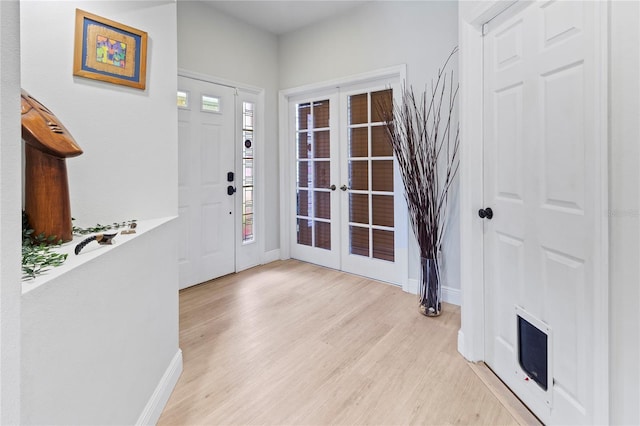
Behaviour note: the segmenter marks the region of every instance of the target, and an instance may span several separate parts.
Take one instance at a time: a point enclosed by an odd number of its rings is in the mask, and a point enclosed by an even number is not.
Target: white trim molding
[[[442,286],[442,300],[443,302],[459,306],[461,305],[462,295],[460,288],[455,288],[448,286]],[[418,290],[418,286],[419,280],[414,278],[409,278],[407,284],[406,288],[403,288],[404,291],[413,294],[417,294]]]
[[[189,78],[203,81],[233,88],[241,89],[246,91],[257,95],[263,92],[264,89],[257,87],[226,79],[206,74],[190,71],[185,69],[179,68],[178,71],[178,75]]]
[[[485,305],[484,301],[483,234],[482,222],[477,219],[476,212],[482,207],[483,191],[483,26],[501,13],[509,14],[517,12],[527,5],[530,1],[493,1],[461,2],[459,14],[460,78],[461,167],[460,172],[460,207],[461,328],[458,334],[458,350],[467,359],[475,362],[484,360],[484,331]],[[595,235],[596,249],[594,255],[595,292],[593,296],[598,303],[594,312],[595,335],[594,358],[594,424],[609,424],[609,336],[608,219],[604,213]],[[608,33],[609,3],[604,1],[598,4],[598,16],[595,42],[598,54],[596,99],[594,113],[597,122],[593,125],[602,141],[599,145],[599,163],[596,172],[598,186],[595,190],[598,211],[606,212],[608,208]]]
[[[256,157],[255,164],[257,180],[255,187],[255,234],[258,254],[254,257],[254,262],[242,263],[238,262],[239,257],[236,253],[235,271],[238,272],[261,263],[266,263],[262,260],[268,255],[265,251],[266,228],[267,224],[265,220],[266,212],[265,157],[266,153],[264,149],[266,138],[266,122],[265,118],[266,98],[265,89],[226,79],[178,68],[178,76],[184,77],[228,87],[236,89],[236,99],[244,92],[257,97],[255,119],[257,124],[254,137],[259,143],[255,149]],[[236,162],[234,166],[237,176],[240,176],[241,156],[235,151]],[[240,206],[240,200],[237,201],[236,211],[241,211]],[[239,109],[236,104],[236,116]],[[234,132],[238,131],[235,125]]]
[[[281,257],[281,253],[280,249],[276,249],[268,251],[265,252],[262,260],[262,264],[265,264],[273,262],[279,260],[284,260],[288,258],[285,258]]]
[[[183,362],[181,349],[178,349],[158,384],[137,421],[135,425],[155,425],[158,421],[179,378],[182,372]]]

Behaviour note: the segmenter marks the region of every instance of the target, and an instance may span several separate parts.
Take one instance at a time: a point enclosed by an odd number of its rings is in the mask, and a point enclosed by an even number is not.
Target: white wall
[[[101,255],[25,293],[22,302],[22,418],[19,425],[132,425],[142,419],[155,423],[181,371],[181,353],[178,348],[178,318],[176,245],[169,242],[175,238],[177,225],[175,220],[149,230],[149,221],[144,221],[138,226],[139,235],[116,246],[103,248]]]
[[[178,6],[178,65],[181,69],[260,88],[265,90],[265,139],[263,147],[257,147],[265,157],[265,216],[264,220],[265,248],[266,252],[279,249],[279,184],[277,122],[277,92],[278,88],[277,39],[275,35],[255,28],[197,1],[179,1]]]
[[[424,89],[457,44],[458,36],[457,16],[458,4],[453,1],[378,1],[367,3],[349,10],[345,13],[312,26],[280,36],[279,59],[281,90],[325,81],[401,64],[407,64],[407,83],[417,91]],[[449,292],[449,300],[459,298],[459,231],[457,215],[457,199],[455,186],[452,207],[452,216],[444,250],[445,272],[445,292]],[[417,279],[419,271],[419,255],[415,247],[410,252],[409,278]],[[453,69],[457,71],[457,61],[453,61]]]
[[[97,223],[177,215],[177,110],[175,106],[176,76],[176,4],[170,1],[129,1],[125,2],[101,1],[28,1],[21,2],[22,87],[56,114],[76,140],[84,152],[81,156],[67,159],[72,214],[78,224],[88,226]],[[72,76],[75,17],[76,7],[147,32],[149,36],[147,72],[147,87],[145,91]],[[43,34],[45,34],[53,47],[43,47]]]
[[[613,1],[611,5],[610,32],[610,152],[610,299],[610,424],[640,424],[640,314],[638,308],[640,300],[640,193],[640,5],[636,2],[625,2]]]
[[[20,239],[21,217],[19,208],[21,199],[20,186],[21,179],[19,97],[20,66],[19,59],[19,5],[17,1],[1,1],[0,6],[0,424],[20,424],[20,320],[21,298],[19,282],[20,276]]]
[[[84,151],[83,155],[67,160],[72,212],[79,225],[175,216],[177,212],[177,54],[176,5],[173,0],[157,1],[22,1],[20,22],[21,38],[22,87],[52,110],[69,130]],[[181,360],[178,346],[177,233],[175,221],[165,220],[158,227],[126,243],[117,244],[107,252],[32,289],[25,287],[22,302],[21,424],[133,424],[140,420],[155,421],[181,370]],[[72,76],[75,11],[76,7],[145,31],[148,35],[147,87],[144,91]]]

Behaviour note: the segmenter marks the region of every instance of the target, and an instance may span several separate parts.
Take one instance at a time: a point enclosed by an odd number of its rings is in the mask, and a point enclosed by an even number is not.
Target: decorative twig
[[[399,168],[404,186],[411,225],[419,246],[421,259],[431,259],[434,263],[438,281],[441,277],[438,254],[442,247],[443,237],[447,228],[449,192],[459,169],[458,153],[460,140],[459,125],[453,122],[458,91],[458,86],[454,86],[454,76],[445,72],[452,58],[458,51],[457,46],[450,54],[431,85],[428,97],[426,89],[417,99],[411,87],[407,88],[405,83],[402,89],[402,99],[400,105],[377,105],[384,122]],[[426,305],[436,300],[437,287],[429,288],[420,285],[419,300],[421,305]]]
[[[73,226],[72,230],[74,235],[85,235],[93,233],[99,233],[110,230],[124,228],[135,228],[136,219],[120,222],[115,222],[110,225],[102,225],[98,223],[95,226],[84,228]],[[76,220],[73,217],[72,220]]]

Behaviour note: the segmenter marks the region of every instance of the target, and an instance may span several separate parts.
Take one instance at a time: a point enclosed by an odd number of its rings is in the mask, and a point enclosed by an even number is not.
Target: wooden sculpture
[[[52,112],[31,96],[26,91],[21,90],[22,136],[25,142],[25,211],[28,217],[31,227],[36,235],[43,233],[48,237],[55,236],[56,240],[67,242],[72,240],[72,227],[68,183],[65,158],[78,156],[83,152],[69,133]]]

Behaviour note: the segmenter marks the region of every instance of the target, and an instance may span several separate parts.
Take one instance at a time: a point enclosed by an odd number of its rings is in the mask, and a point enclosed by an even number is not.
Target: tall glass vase
[[[437,262],[435,259],[421,258],[420,261],[421,262],[418,293],[419,301],[419,307],[421,314],[428,316],[439,316],[441,312],[441,284],[439,279],[439,275]]]

